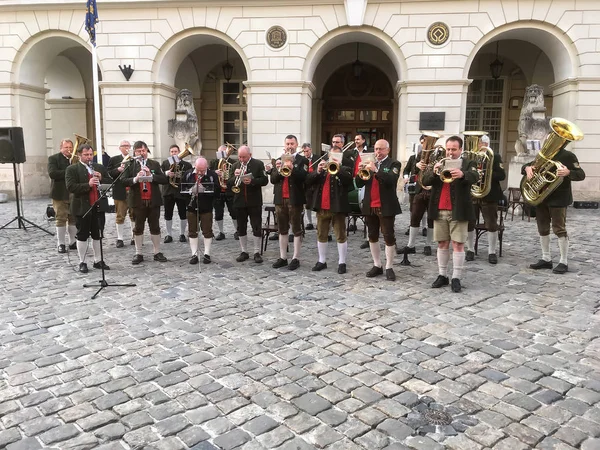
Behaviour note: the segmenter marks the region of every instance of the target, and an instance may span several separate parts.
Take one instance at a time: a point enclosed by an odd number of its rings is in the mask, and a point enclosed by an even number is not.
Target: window
[[[232,81],[228,82],[223,80],[221,84],[221,118],[222,142],[227,142],[233,145],[238,146],[247,143],[247,114],[246,93],[244,85],[241,81]]]
[[[497,151],[499,150],[501,130],[503,101],[504,83],[504,79],[476,79],[470,84],[467,96],[467,103],[465,125],[465,131],[473,131],[477,130],[486,131],[490,138],[490,146]]]

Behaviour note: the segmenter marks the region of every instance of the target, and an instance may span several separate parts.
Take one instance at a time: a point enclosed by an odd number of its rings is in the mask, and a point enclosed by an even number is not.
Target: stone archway
[[[47,157],[57,151],[60,141],[65,138],[75,140],[74,134],[82,135],[94,140],[94,119],[91,53],[87,45],[79,36],[61,31],[50,31],[37,34],[24,43],[13,62],[12,81],[13,89],[13,119],[15,124],[23,127],[27,161],[23,166],[24,183],[23,187],[25,196],[38,196],[49,193],[49,182],[46,171]],[[27,181],[35,178],[35,182]]]
[[[244,83],[248,80],[249,64],[240,47],[228,36],[215,30],[198,28],[187,30],[172,37],[161,49],[157,55],[153,69],[153,79],[163,87],[164,95],[159,96],[159,107],[155,117],[155,133],[159,149],[165,149],[172,141],[166,132],[168,120],[174,117],[174,102],[176,91],[186,88],[192,91],[196,113],[198,117],[199,136],[202,143],[202,154],[209,158],[214,157],[217,148],[225,139],[238,145],[247,139],[249,125]],[[227,82],[221,66],[228,60],[232,67],[232,78]],[[237,88],[237,104],[228,101],[234,98],[234,88]]]

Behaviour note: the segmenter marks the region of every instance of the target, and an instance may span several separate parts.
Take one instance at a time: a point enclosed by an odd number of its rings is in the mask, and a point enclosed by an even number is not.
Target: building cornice
[[[570,87],[577,86],[583,83],[590,84],[600,84],[600,77],[572,77],[574,78],[569,78],[559,81],[548,86],[550,91],[554,91]]]
[[[44,95],[51,91],[46,88],[31,85],[22,83],[0,83],[0,90],[2,89],[19,90],[23,90],[32,92]]]

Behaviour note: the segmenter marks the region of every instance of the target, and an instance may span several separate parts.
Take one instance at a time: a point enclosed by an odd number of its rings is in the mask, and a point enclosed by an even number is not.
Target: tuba
[[[442,145],[435,145],[441,135],[430,131],[421,132],[425,137],[425,141],[422,148],[420,162],[424,163],[426,167],[425,169],[420,171],[417,175],[417,181],[422,189],[429,190],[433,187],[430,186],[424,186],[422,182],[422,177],[427,170],[432,168],[439,158],[440,156],[444,157],[445,150]]]
[[[471,194],[473,198],[480,199],[485,197],[490,193],[493,170],[494,152],[490,147],[484,146],[480,146],[482,136],[488,133],[481,131],[463,131],[465,142],[465,150],[462,155],[462,159],[475,160],[479,178],[471,187]]]
[[[70,160],[70,165],[75,164],[79,162],[80,158],[78,154],[78,151],[79,147],[85,144],[91,145],[92,141],[89,139],[83,136],[76,134],[73,135],[77,138],[76,139],[75,141],[73,153]]]
[[[531,165],[534,171],[531,179],[527,179],[526,174],[522,180],[520,186],[523,196],[528,203],[533,206],[537,206],[541,203],[563,182],[563,178],[558,176],[557,172],[561,165],[560,163],[553,160],[557,153],[566,146],[569,142],[582,140],[584,136],[583,132],[574,124],[563,118],[555,117],[550,120],[551,132],[547,137],[541,149],[535,158]]]
[[[179,185],[174,181],[178,178],[180,179],[182,175],[182,168],[179,162],[186,157],[190,155],[194,155],[192,148],[191,148],[187,142],[184,149],[177,156],[177,162],[172,163],[169,170],[174,173],[175,173],[175,177],[169,179],[169,183],[175,188],[179,188]]]
[[[219,158],[217,165],[217,170],[221,170],[221,174],[219,177],[219,183],[222,189],[225,190],[227,189],[227,181],[229,177],[229,173],[233,163],[228,162],[232,154],[238,151],[236,147],[228,143],[226,143],[227,150],[224,158]]]

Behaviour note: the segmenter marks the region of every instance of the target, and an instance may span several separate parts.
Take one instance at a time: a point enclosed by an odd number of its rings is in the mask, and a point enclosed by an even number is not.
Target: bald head
[[[388,156],[390,150],[388,141],[384,140],[385,139],[381,139],[375,142],[374,151],[377,160],[383,160],[384,158]]]
[[[252,153],[250,149],[247,145],[244,145],[238,148],[238,158],[240,162],[244,164],[248,162],[252,154]]]
[[[205,173],[207,169],[208,165],[208,164],[207,160],[203,157],[198,157],[195,163],[195,166],[196,172],[203,173]]]

